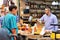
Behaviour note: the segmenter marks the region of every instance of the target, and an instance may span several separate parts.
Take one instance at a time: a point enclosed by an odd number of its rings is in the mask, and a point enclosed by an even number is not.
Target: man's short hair
[[[49,7],[44,8],[47,9],[51,10],[51,8]]]
[[[17,9],[17,7],[18,6],[13,5],[9,6],[9,11],[12,11],[13,9]]]

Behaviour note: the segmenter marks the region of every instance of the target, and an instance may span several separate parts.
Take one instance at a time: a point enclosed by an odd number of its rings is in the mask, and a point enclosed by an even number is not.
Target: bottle
[[[55,39],[55,35],[56,37],[55,32],[52,32],[50,36],[51,39]]]

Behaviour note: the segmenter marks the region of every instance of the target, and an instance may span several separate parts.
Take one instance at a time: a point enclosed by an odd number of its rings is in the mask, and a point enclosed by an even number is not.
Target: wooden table
[[[40,37],[40,35],[27,35],[27,39],[26,40],[30,39],[39,40],[53,40],[51,38],[47,37]]]
[[[20,34],[26,36],[26,40],[32,39],[37,40],[53,40],[51,38],[47,37],[41,37],[41,35],[39,35],[27,34],[25,32]]]

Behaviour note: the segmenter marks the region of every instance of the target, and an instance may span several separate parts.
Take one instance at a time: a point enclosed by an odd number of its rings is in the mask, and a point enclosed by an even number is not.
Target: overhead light
[[[58,5],[59,3],[54,1],[53,0],[52,5]]]
[[[29,9],[29,6],[26,6],[26,9]]]

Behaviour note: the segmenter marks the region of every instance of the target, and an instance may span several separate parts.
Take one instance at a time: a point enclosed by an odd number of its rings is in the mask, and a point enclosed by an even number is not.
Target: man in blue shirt
[[[40,21],[44,22],[45,26],[45,32],[57,31],[58,30],[58,26],[51,26],[51,24],[58,24],[58,22],[57,17],[53,14],[51,12],[49,7],[48,7],[46,8],[45,9],[45,13],[40,19]]]
[[[17,12],[17,7],[15,5],[11,5],[10,7],[9,5],[9,10],[10,12],[9,13],[5,15],[2,25],[2,28],[7,29],[9,34],[17,34],[18,33],[18,29],[16,20],[16,16],[15,16]],[[16,37],[15,37],[10,40],[16,40]]]

